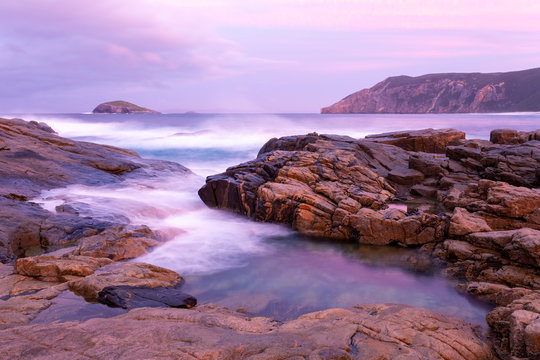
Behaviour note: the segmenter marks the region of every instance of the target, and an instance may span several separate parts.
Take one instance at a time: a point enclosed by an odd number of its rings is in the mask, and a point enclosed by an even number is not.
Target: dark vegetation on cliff
[[[519,71],[494,73],[452,73],[430,74],[416,77],[404,76],[390,77],[370,88],[353,93],[335,104],[321,109],[321,113],[468,113],[501,112],[540,111],[540,68]]]

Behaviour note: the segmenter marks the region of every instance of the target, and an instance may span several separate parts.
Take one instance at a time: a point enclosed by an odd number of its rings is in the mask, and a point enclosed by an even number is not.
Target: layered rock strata
[[[208,206],[231,210],[260,221],[287,223],[306,235],[378,245],[397,244],[407,246],[421,245],[424,252],[442,259],[447,276],[463,280],[462,289],[503,308],[525,296],[536,296],[540,290],[540,278],[538,256],[540,249],[540,143],[536,138],[537,130],[517,137],[503,129],[492,132],[492,141],[466,140],[459,132],[449,129],[429,130],[383,134],[361,139],[354,139],[342,136],[312,134],[273,139],[263,146],[256,159],[230,168],[224,173],[208,177],[206,184],[198,193]],[[500,354],[536,356],[531,337],[540,336],[540,332],[530,333],[537,328],[531,325],[526,336],[513,337],[507,332],[497,330],[494,324],[509,323],[506,315],[510,310],[492,312],[490,322],[499,338]]]

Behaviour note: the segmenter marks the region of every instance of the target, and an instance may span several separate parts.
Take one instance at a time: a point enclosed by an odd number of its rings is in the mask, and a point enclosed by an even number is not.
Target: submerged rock
[[[361,305],[347,309],[332,309],[304,315],[297,319],[282,323],[263,317],[253,318],[212,305],[201,306],[191,310],[183,309],[135,309],[126,314],[107,319],[96,319],[87,321],[25,326],[14,329],[0,330],[0,357],[33,357],[38,356],[59,359],[71,359],[82,356],[97,359],[199,358],[224,359],[238,358],[277,359],[307,358],[320,359],[364,359],[389,358],[489,360],[495,359],[495,355],[479,330],[455,318],[445,317],[427,310],[403,305]]]
[[[190,308],[195,306],[197,302],[195,298],[181,291],[180,288],[182,284],[171,287],[139,287],[122,285],[118,286],[109,286],[104,288],[98,294],[98,301],[110,306],[119,307],[126,309],[130,309],[140,307],[161,307]]]

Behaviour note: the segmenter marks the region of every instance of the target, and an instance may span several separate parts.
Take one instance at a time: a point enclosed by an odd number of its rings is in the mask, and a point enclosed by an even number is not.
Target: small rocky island
[[[142,107],[131,103],[126,101],[112,101],[110,102],[106,102],[99,105],[91,112],[95,114],[101,113],[116,114],[129,114],[138,113],[159,114],[160,112]]]
[[[448,73],[430,74],[416,77],[404,76],[390,77],[370,88],[353,93],[335,104],[321,109],[321,113],[331,114],[348,113],[398,113],[402,114],[417,113],[476,113],[499,112],[521,112],[540,111],[540,68],[519,71],[495,73]]]

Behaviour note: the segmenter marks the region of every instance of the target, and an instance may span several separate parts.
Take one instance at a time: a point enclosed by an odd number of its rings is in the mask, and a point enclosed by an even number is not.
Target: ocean
[[[348,135],[357,138],[370,134],[409,129],[438,128],[453,128],[465,131],[468,138],[489,139],[490,129],[509,128],[526,131],[540,128],[540,113],[516,113],[512,114],[380,115],[262,114],[23,114],[5,116],[46,122],[62,136],[135,150],[143,157],[179,162],[194,172],[192,176],[164,176],[146,179],[128,179],[122,183],[97,187],[75,185],[43,192],[36,201],[49,210],[62,203],[72,203],[82,214],[102,218],[125,215],[133,224],[143,224],[169,234],[169,241],[136,261],[143,261],[178,271],[186,280],[185,291],[197,297],[199,303],[213,302],[254,315],[270,316],[283,321],[308,312],[363,303],[403,303],[423,307],[485,325],[485,314],[490,310],[490,306],[455,290],[455,284],[439,275],[437,271],[419,272],[408,267],[408,260],[415,250],[389,247],[380,248],[308,239],[281,225],[257,223],[227,212],[208,209],[196,195],[206,176],[224,171],[229,166],[253,159],[262,145],[272,137],[311,133]]]

